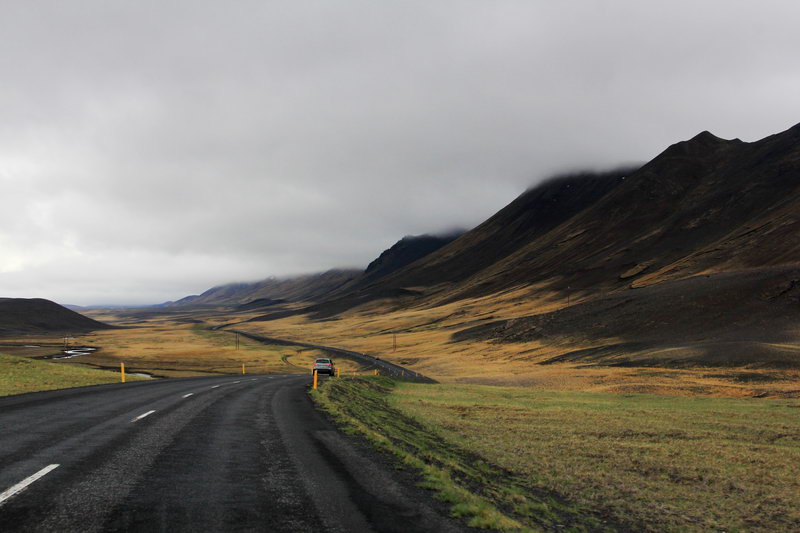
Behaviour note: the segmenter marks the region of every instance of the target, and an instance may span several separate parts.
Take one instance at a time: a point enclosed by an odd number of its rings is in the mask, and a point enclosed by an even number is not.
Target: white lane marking
[[[183,394],[183,398],[187,398],[195,394],[193,393],[189,393],[184,395]]]
[[[232,383],[237,384],[241,382],[242,381],[236,381]]]
[[[251,380],[251,381],[255,381],[258,379],[254,378],[252,379]]]
[[[211,387],[212,389],[220,387],[220,385],[215,385]]]
[[[22,491],[30,485],[61,465],[58,464],[52,464],[16,484],[0,494],[0,506],[7,500]]]
[[[131,420],[131,422],[135,422],[144,418],[156,412],[155,410],[151,410],[138,416]]]

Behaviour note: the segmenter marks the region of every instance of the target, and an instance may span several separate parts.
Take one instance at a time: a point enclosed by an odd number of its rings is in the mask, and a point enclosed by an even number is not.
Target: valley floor
[[[380,446],[389,446],[405,463],[423,470],[424,483],[453,505],[453,513],[471,517],[474,525],[510,530],[520,527],[550,529],[565,526],[578,530],[771,531],[800,529],[800,469],[800,374],[797,369],[751,366],[659,368],[570,363],[540,364],[560,351],[576,347],[540,342],[500,343],[474,340],[455,341],[452,333],[474,325],[562,306],[564,302],[526,299],[511,293],[504,299],[463,301],[431,308],[397,309],[374,307],[348,312],[333,320],[313,320],[300,316],[264,321],[257,312],[233,313],[225,309],[175,313],[95,312],[92,316],[119,327],[70,338],[70,343],[100,348],[92,354],[55,362],[31,360],[59,350],[64,338],[28,337],[3,340],[15,360],[52,369],[114,368],[124,361],[130,372],[144,372],[163,377],[239,373],[243,364],[250,373],[307,373],[319,351],[289,346],[264,346],[227,330],[231,327],[266,336],[339,347],[374,355],[440,380],[440,385],[427,386],[354,376],[372,373],[353,361],[338,361],[347,379],[328,381],[317,399],[345,425],[353,426]]]

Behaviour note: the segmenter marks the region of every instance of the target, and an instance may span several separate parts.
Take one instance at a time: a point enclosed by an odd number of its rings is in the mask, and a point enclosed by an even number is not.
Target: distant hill
[[[363,271],[355,269],[334,269],[321,273],[281,278],[271,278],[251,283],[232,283],[212,288],[199,295],[189,296],[174,302],[168,302],[161,307],[235,306],[240,310],[249,310],[268,307],[289,302],[312,302],[334,299],[337,294],[347,294],[384,277],[430,254],[456,239],[462,232],[452,232],[441,236],[432,235],[406,236],[384,252]]]
[[[271,301],[275,300],[296,301],[311,301],[323,298],[337,289],[356,279],[363,273],[359,270],[353,269],[334,269],[323,273],[304,275],[282,278],[269,278],[261,281],[249,283],[232,283],[212,288],[199,295],[190,296],[165,305],[166,307],[213,306],[238,306],[260,300]]]
[[[0,298],[0,335],[21,333],[60,332],[70,332],[74,333],[109,328],[109,325],[91,319],[46,299]]]

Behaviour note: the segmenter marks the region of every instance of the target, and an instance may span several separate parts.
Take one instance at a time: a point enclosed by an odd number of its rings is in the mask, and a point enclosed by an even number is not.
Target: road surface
[[[306,393],[310,376],[246,375],[163,380],[79,388],[0,398],[0,531],[294,531],[398,531],[463,531],[462,525],[444,516],[442,507],[427,493],[415,487],[410,474],[395,471],[389,459],[363,446],[358,440],[341,434],[313,407]]]

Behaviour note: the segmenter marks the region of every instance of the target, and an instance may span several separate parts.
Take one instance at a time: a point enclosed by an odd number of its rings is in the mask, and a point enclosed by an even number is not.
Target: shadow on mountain
[[[549,313],[500,321],[463,330],[453,335],[453,341],[480,340],[507,343],[536,341],[559,348],[563,353],[538,362],[545,364],[565,362],[622,366],[753,366],[779,368],[800,368],[800,331],[797,326],[800,316],[800,267],[774,267],[770,268],[700,276],[629,290],[580,303]],[[570,350],[569,345],[593,347]]]

